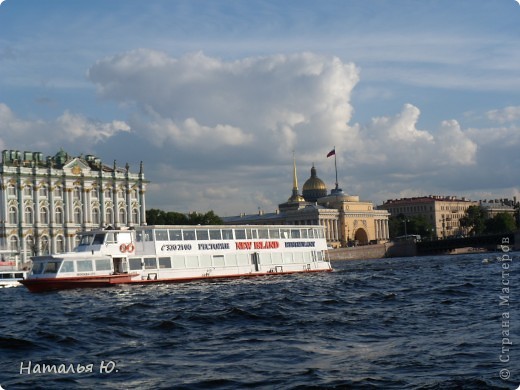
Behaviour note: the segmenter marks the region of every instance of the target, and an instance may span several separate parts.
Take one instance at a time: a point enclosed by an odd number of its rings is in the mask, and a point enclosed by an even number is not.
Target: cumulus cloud
[[[449,165],[454,167],[474,164],[477,151],[477,146],[461,128],[456,121],[445,121],[437,132],[418,129],[417,126],[420,115],[420,109],[410,104],[405,104],[401,112],[392,117],[387,116],[374,118],[368,125],[358,125],[361,147],[354,158],[362,165],[381,165],[381,170],[386,172],[393,171],[407,175],[411,173],[424,174],[425,170],[430,172],[437,167]]]
[[[22,148],[26,150],[53,152],[55,148],[62,146],[67,147],[73,145],[74,149],[83,148],[88,148],[100,142],[107,140],[121,132],[130,132],[130,127],[126,122],[116,120],[107,123],[89,119],[80,114],[76,114],[66,111],[60,116],[54,120],[45,121],[41,120],[28,120],[20,118],[5,104],[0,103],[0,121],[1,147],[10,149]]]
[[[109,123],[105,123],[97,121],[90,120],[79,114],[73,114],[67,111],[57,119],[56,122],[58,126],[57,132],[65,139],[69,141],[80,139],[87,143],[95,143],[107,140],[119,132],[129,132],[130,128],[128,124],[122,121],[115,120]]]
[[[153,50],[139,49],[100,60],[88,70],[88,78],[97,85],[99,93],[103,96],[117,101],[136,104],[141,110],[141,119],[149,124],[135,128],[153,132],[157,140],[183,146],[206,142],[206,147],[236,146],[240,145],[284,156],[293,149],[303,150],[323,144],[328,145],[348,134],[347,123],[351,117],[350,95],[359,78],[357,68],[334,57],[326,57],[310,53],[248,58],[232,61],[209,57],[200,52],[189,54],[177,59]]]
[[[520,106],[509,106],[502,109],[489,110],[486,114],[487,118],[493,121],[495,121],[501,124],[509,122],[513,122],[520,119]]]
[[[292,180],[290,167],[292,151],[296,151],[300,173],[315,163],[324,179],[328,176],[333,180],[333,167],[324,156],[332,146],[336,147],[341,179],[346,190],[381,192],[379,187],[390,179],[399,187],[420,192],[426,183],[434,187],[447,177],[456,178],[463,170],[476,165],[482,148],[470,130],[462,128],[456,120],[444,120],[436,129],[422,129],[419,125],[421,110],[413,104],[404,104],[402,110],[394,115],[376,117],[367,123],[351,123],[353,112],[350,96],[360,79],[359,69],[353,64],[343,62],[339,58],[307,53],[253,57],[227,61],[197,52],[177,58],[153,50],[139,49],[99,60],[88,71],[88,78],[96,85],[100,96],[133,107],[130,123],[133,133],[153,146],[152,166],[166,163],[168,170],[161,169],[162,174],[150,177],[152,181],[165,180],[163,188],[172,188],[159,193],[180,199],[187,199],[216,208],[245,207],[249,202],[263,208],[274,208],[290,194]],[[216,195],[223,186],[227,189],[224,197]],[[227,183],[221,182],[224,171]],[[171,185],[171,181],[184,184]]]

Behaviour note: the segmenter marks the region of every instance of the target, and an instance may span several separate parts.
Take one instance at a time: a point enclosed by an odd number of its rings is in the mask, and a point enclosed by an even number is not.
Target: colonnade
[[[376,240],[388,240],[389,238],[389,234],[388,219],[377,219],[373,222],[375,222],[375,226]]]

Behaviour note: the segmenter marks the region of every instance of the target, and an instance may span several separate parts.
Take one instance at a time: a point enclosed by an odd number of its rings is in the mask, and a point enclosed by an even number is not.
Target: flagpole
[[[338,188],[338,180],[337,165],[336,152],[334,153],[335,161],[335,168],[336,180],[336,184],[335,182],[336,186],[336,191]],[[334,147],[334,152],[335,150],[335,145]]]

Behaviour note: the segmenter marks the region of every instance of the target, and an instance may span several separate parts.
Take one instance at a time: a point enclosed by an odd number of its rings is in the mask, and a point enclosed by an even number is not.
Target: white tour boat
[[[99,230],[80,233],[80,242],[73,252],[67,253],[33,257],[33,266],[28,278],[20,282],[33,292],[88,287],[105,287],[119,284],[181,282],[197,280],[311,272],[333,271],[327,256],[327,246],[323,226],[264,225],[260,226],[245,225],[224,226],[157,226],[139,226],[129,230]]]
[[[9,287],[13,287],[22,286],[19,282],[27,277],[28,271],[27,272],[28,267],[23,269],[17,258],[16,254],[8,250],[0,250],[0,288]]]

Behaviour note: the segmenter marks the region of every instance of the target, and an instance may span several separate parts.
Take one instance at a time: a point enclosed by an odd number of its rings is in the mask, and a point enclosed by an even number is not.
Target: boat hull
[[[58,278],[27,279],[20,282],[32,292],[36,293],[70,289],[97,288],[113,287],[117,285],[132,284],[138,284],[142,285],[153,284],[161,284],[184,283],[199,281],[205,281],[246,278],[261,277],[279,275],[285,275],[306,273],[331,272],[334,270],[330,269],[320,269],[300,271],[273,272],[259,273],[233,274],[223,275],[186,277],[157,279],[145,279],[137,278],[133,275],[126,274],[122,275],[98,276],[88,277]]]
[[[109,287],[129,282],[134,275],[123,274],[121,275],[111,275],[101,276],[83,277],[61,278],[42,278],[26,279],[19,282],[33,292],[43,292],[61,290],[82,288],[105,287]]]

